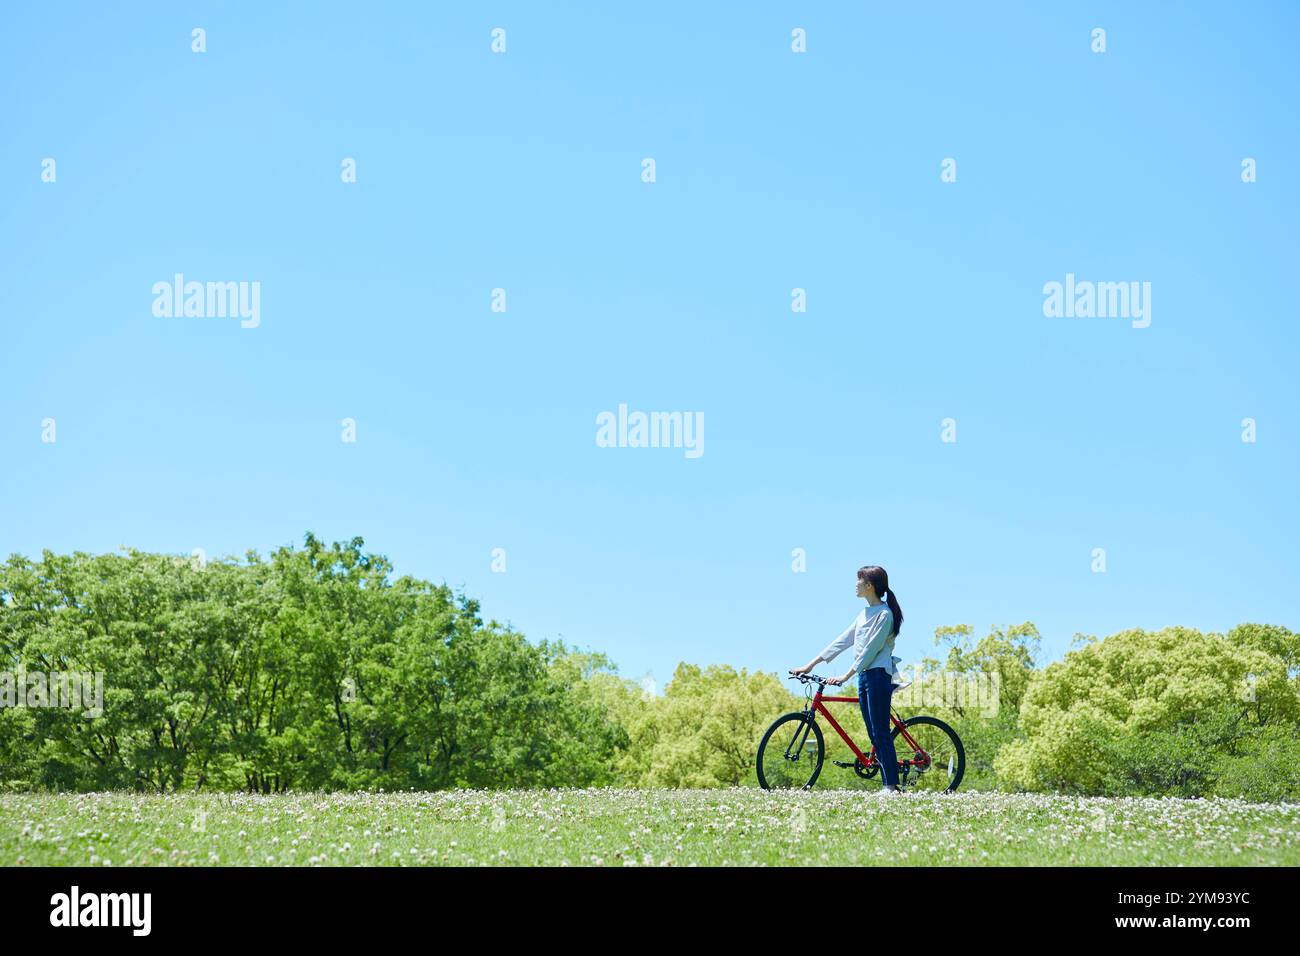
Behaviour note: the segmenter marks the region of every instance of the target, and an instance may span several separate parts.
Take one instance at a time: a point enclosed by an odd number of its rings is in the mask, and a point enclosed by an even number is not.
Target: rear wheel
[[[824,736],[814,718],[804,711],[784,715],[776,720],[764,734],[759,744],[756,762],[759,785],[767,790],[807,789],[812,787],[822,768],[825,752]]]
[[[964,774],[965,764],[964,748],[956,732],[946,723],[936,718],[922,715],[902,721],[921,750],[913,751],[896,724],[891,733],[894,742],[896,754],[900,764],[899,785],[905,790],[950,793],[956,790]]]

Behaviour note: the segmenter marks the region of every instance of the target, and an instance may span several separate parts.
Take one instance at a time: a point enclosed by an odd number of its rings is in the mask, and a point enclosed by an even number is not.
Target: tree
[[[701,667],[683,663],[677,667],[663,697],[630,728],[633,751],[640,752],[635,783],[641,786],[690,787],[736,786],[751,775],[758,741],[763,731],[776,716],[790,708],[790,695],[773,674],[740,672],[725,664]]]
[[[1188,753],[1230,752],[1236,743],[1268,722],[1296,723],[1300,706],[1284,660],[1246,641],[1234,642],[1221,635],[1173,626],[1155,633],[1132,629],[1086,645],[1036,673],[1024,695],[1019,719],[1025,737],[1002,748],[995,761],[996,772],[1012,787],[1027,790],[1051,789],[1085,793],[1103,793],[1152,787],[1203,792],[1213,779],[1205,768],[1174,776],[1158,768],[1178,761],[1168,755],[1174,738],[1191,738],[1182,748]]]

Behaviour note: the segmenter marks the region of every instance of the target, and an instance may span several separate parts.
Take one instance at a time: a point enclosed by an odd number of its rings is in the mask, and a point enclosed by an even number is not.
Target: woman
[[[866,566],[857,571],[857,596],[866,599],[867,605],[848,628],[808,664],[790,672],[797,675],[809,673],[819,662],[831,660],[852,643],[855,651],[852,667],[843,676],[826,681],[831,685],[841,685],[857,671],[859,675],[859,704],[880,767],[884,792],[899,793],[897,758],[891,731],[890,711],[897,657],[892,654],[896,637],[904,617],[894,594],[889,588],[887,573],[880,566]]]

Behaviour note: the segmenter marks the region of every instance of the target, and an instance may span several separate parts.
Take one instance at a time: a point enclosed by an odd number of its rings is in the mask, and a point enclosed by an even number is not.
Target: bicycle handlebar
[[[823,686],[830,682],[831,678],[827,678],[814,674],[797,674],[789,673],[786,679],[793,679],[798,680],[803,683],[813,682]]]

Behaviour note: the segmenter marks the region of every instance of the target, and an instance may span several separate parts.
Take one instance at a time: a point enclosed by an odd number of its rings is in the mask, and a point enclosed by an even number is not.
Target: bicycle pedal
[[[834,760],[831,762],[836,766],[844,768],[852,768],[855,766],[855,762],[850,762]]]

